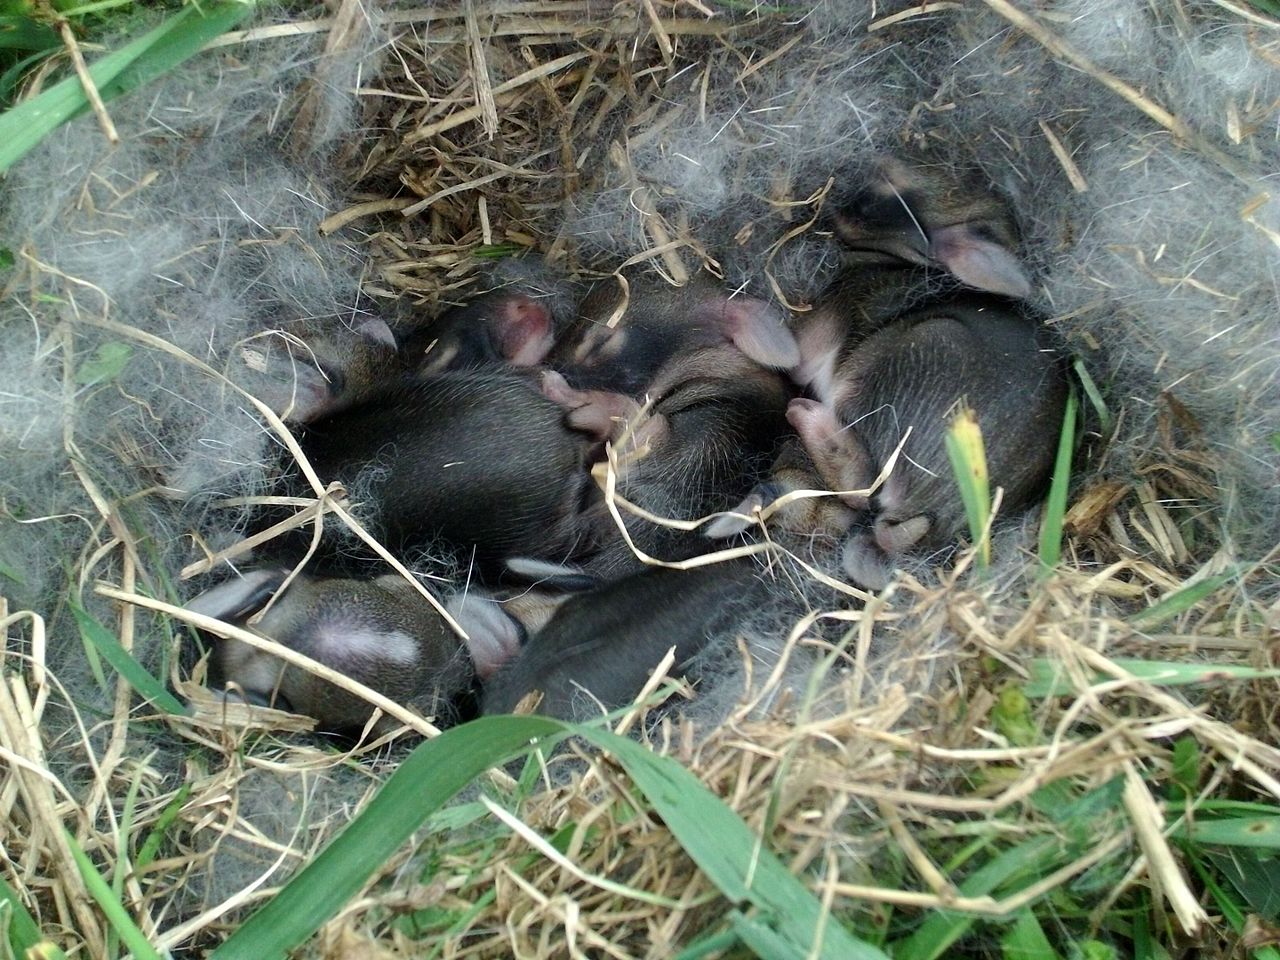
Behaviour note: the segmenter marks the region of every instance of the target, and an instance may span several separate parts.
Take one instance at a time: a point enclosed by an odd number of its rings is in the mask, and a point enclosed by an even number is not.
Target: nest
[[[971,550],[940,574],[903,575],[881,598],[819,610],[780,640],[813,651],[828,675],[822,709],[778,694],[784,671],[752,679],[755,695],[711,729],[675,714],[623,726],[691,770],[807,885],[834,921],[909,956],[939,956],[953,945],[994,956],[1014,917],[1079,944],[1156,938],[1171,951],[1191,943],[1207,957],[1271,939],[1266,917],[1226,917],[1201,868],[1222,851],[1187,846],[1197,807],[1207,801],[1280,802],[1272,649],[1277,613],[1274,526],[1253,524],[1264,545],[1240,547],[1228,516],[1254,517],[1247,488],[1227,486],[1222,447],[1175,385],[1112,401],[1111,413],[1149,421],[1146,439],[1100,448],[1072,489],[1062,561],[1043,574],[1024,530],[997,541],[998,564],[979,576]],[[715,162],[742,202],[733,218],[701,196],[697,169],[683,182],[649,175],[658,157],[679,165],[687,128],[716,115],[717,86],[780,70],[817,82],[827,80],[796,10],[682,3],[519,2],[367,12],[345,0],[330,15],[243,30],[206,57],[233,57],[318,34],[326,47],[289,103],[294,156],[314,158],[330,87],[357,88],[362,136],[333,150],[343,187],[314,235],[269,223],[260,242],[299,249],[343,244],[364,265],[361,290],[385,309],[433,313],[480,290],[489,258],[534,251],[573,274],[643,264],[680,283],[702,268],[802,308],[829,266],[803,257],[829,186],[831,149],[779,169],[744,152]],[[86,509],[56,560],[68,571],[56,604],[0,607],[11,643],[0,708],[0,742],[5,750],[6,882],[50,938],[87,956],[111,956],[120,934],[78,859],[82,850],[147,939],[160,949],[196,952],[220,941],[362,810],[405,753],[386,740],[336,752],[287,718],[210,703],[187,719],[138,705],[138,677],[121,651],[134,650],[155,674],[197,700],[200,676],[174,652],[190,640],[163,612],[178,570],[156,545],[191,528],[157,528],[133,511],[160,495],[154,444],[111,431],[87,448],[71,426],[54,434]],[[300,953],[308,956],[669,957],[690,946],[731,956],[730,902],[643,803],[611,756],[576,741],[563,752],[489,775],[427,825]],[[1245,88],[1219,106],[1232,120],[1226,145],[1182,119],[1212,108],[1167,102],[1066,40],[1067,17],[1033,19],[1002,0],[987,0],[1010,75],[1062,60],[1166,151],[1185,152],[1236,180],[1263,162],[1275,102]],[[71,425],[84,391],[76,379],[103,333],[218,378],[190,344],[132,328],[106,294],[28,245],[7,288],[61,353],[62,378],[48,392]],[[961,4],[931,2],[856,20],[832,43],[889,64],[963,30]],[[1134,383],[1160,384],[1161,369],[1136,347],[1097,343],[1095,332],[1131,308],[1103,283],[1054,315],[1088,363],[1126,364]],[[885,106],[880,120],[902,149],[936,148],[956,133],[929,118],[970,108],[942,88],[935,99]],[[1091,189],[1070,108],[1040,124],[1067,198]],[[109,696],[95,708],[61,685],[49,651],[81,644]],[[1198,8],[1169,15],[1176,25],[1246,15],[1252,56],[1276,63],[1276,25],[1260,13]],[[1175,279],[1236,301],[1256,294],[1188,273]],[[125,463],[133,487],[104,486],[95,462]],[[365,57],[379,47],[381,71],[353,76],[333,66]],[[1042,264],[1078,239],[1040,237]],[[1265,198],[1239,215],[1266,233]],[[801,96],[773,100],[783,126]],[[836,641],[809,626],[823,619],[841,624]],[[15,512],[5,522],[65,522]],[[1162,274],[1158,256],[1139,263],[1153,277]],[[121,383],[120,403],[146,407]],[[768,127],[770,113],[732,121]],[[1008,152],[1026,170],[1023,143]],[[998,97],[1000,74],[981,80]]]

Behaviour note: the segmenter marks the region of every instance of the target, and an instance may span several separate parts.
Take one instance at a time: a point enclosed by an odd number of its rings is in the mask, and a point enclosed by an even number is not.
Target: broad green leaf
[[[253,9],[253,0],[225,0],[200,7],[193,4],[182,9],[157,27],[118,50],[97,60],[88,70],[104,102],[172,69],[196,53],[210,40],[234,26]],[[87,110],[88,101],[78,76],[70,75],[39,94],[0,115],[0,172],[6,171],[61,124]]]
[[[82,363],[75,373],[75,382],[83,386],[116,379],[123,372],[134,350],[129,344],[117,341],[110,341],[100,345],[91,358]]]

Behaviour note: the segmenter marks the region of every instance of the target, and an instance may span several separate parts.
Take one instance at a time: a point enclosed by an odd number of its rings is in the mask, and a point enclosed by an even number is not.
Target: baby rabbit
[[[581,719],[598,712],[601,705],[609,711],[631,702],[670,648],[675,647],[675,670],[686,671],[702,649],[746,614],[763,585],[750,559],[695,568],[687,571],[653,567],[563,601],[517,655],[484,685],[482,708],[484,714],[509,713],[528,694],[537,689],[544,694],[538,712],[566,720]]]
[[[543,361],[573,312],[577,292],[574,286],[537,259],[522,261],[503,261],[490,275],[493,288],[427,324],[408,338],[403,350],[410,363],[421,372],[430,373],[448,370],[473,369],[503,364],[519,368],[533,367]]]
[[[790,389],[779,371],[793,366],[799,357],[795,342],[778,311],[753,298],[731,298],[705,276],[680,289],[651,278],[605,279],[583,300],[577,321],[566,330],[547,360],[555,372],[544,377],[544,393],[569,410],[569,423],[600,438],[618,440],[623,424],[648,400],[652,402],[645,422],[633,437],[632,447],[648,446],[648,454],[631,461],[622,474],[619,489],[626,498],[655,513],[687,519],[727,507],[753,485],[786,430],[785,411]],[[642,549],[669,559],[705,550],[705,542],[632,517],[627,526]],[[607,575],[637,568],[633,556],[613,529],[613,521],[597,508],[602,538],[613,542],[586,568]]]
[[[389,575],[366,581],[317,577],[304,573],[295,578],[257,624],[256,631],[378,691],[394,701],[420,709],[429,715],[451,719],[454,701],[470,689],[474,671],[467,649],[430,604],[399,576]],[[359,732],[375,711],[367,701],[299,667],[291,665],[241,641],[220,638],[214,646],[210,683],[216,689],[234,683],[249,701],[312,716],[325,731],[344,733]],[[191,611],[241,624],[263,607],[284,582],[288,570],[259,569],[206,591],[185,605]],[[503,633],[501,624],[485,624],[477,632],[482,638],[479,659],[487,674],[515,650],[519,639],[513,628]],[[383,716],[375,727],[378,734],[396,728],[396,720]]]
[[[926,555],[949,547],[964,529],[964,510],[944,445],[948,424],[961,403],[973,407],[982,430],[991,483],[1004,489],[1003,509],[1016,512],[1041,498],[1052,467],[1068,389],[1064,358],[1038,317],[1021,300],[1030,294],[1030,281],[1015,254],[1017,230],[1006,204],[979,183],[960,182],[933,168],[888,162],[866,186],[846,196],[834,216],[835,234],[846,248],[844,270],[798,327],[801,360],[792,375],[812,396],[791,401],[787,413],[827,487],[838,491],[869,488],[911,427],[912,431],[888,480],[871,496],[846,496],[845,503],[861,513],[842,555],[851,579],[871,589],[885,586],[894,563],[909,554]]]
[[[372,530],[394,550],[442,544],[452,548],[462,562],[476,561],[482,571],[495,571],[508,556],[529,556],[561,560],[571,555],[580,538],[582,503],[594,490],[584,464],[591,440],[567,426],[563,409],[543,396],[530,378],[495,368],[428,375],[404,374],[388,380],[358,402],[306,423],[298,433],[302,448],[322,479],[341,479],[359,497],[372,504]]]

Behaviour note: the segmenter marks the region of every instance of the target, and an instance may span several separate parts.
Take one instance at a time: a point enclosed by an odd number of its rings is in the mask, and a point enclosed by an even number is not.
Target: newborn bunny
[[[300,574],[295,578],[256,625],[256,631],[335,670],[404,705],[411,705],[432,716],[452,714],[454,701],[470,689],[474,669],[466,648],[433,607],[397,574],[364,581]],[[215,643],[210,680],[215,689],[233,683],[251,701],[315,717],[322,730],[355,733],[365,726],[375,710],[367,701],[305,670],[235,639],[220,639]],[[241,625],[281,588],[288,571],[274,568],[257,570],[225,582],[197,596],[185,606],[189,610]],[[513,630],[506,635],[487,624],[478,632],[486,637],[481,658],[489,672],[495,667],[490,661],[513,653],[519,639]],[[396,721],[384,715],[375,727],[379,734],[395,728]]]
[[[648,449],[645,455],[629,460],[621,473],[619,493],[654,514],[690,518],[727,507],[753,485],[787,428],[784,416],[789,390],[781,371],[799,360],[795,342],[778,311],[758,300],[730,297],[706,277],[701,277],[678,289],[656,279],[604,280],[584,299],[577,321],[567,329],[547,361],[555,372],[544,377],[543,391],[569,411],[569,423],[603,440],[618,440],[623,427],[647,399],[651,404],[629,447]],[[643,550],[669,559],[706,549],[699,539],[629,516],[628,528]],[[605,513],[597,507],[598,530],[609,545],[587,568],[605,575],[636,569],[635,561]]]
[[[561,602],[542,627],[530,631],[531,637],[520,653],[485,684],[482,709],[485,714],[510,712],[528,694],[537,689],[544,694],[538,711],[563,719],[583,718],[597,712],[600,704],[609,711],[632,701],[669,649],[675,647],[675,670],[686,671],[704,647],[745,615],[763,585],[751,560],[702,566],[686,571],[653,567]]]
[[[847,195],[834,213],[834,231],[845,247],[844,271],[800,323],[797,333],[801,357],[792,377],[812,395],[791,401],[787,414],[826,487],[850,492],[869,488],[911,428],[910,435],[888,480],[870,496],[848,495],[843,500],[858,513],[842,557],[848,575],[870,589],[884,586],[895,563],[909,554],[925,556],[949,547],[965,528],[965,514],[945,448],[948,425],[962,403],[972,408],[982,429],[991,484],[1004,488],[1004,510],[1024,509],[1042,496],[1053,463],[1067,392],[1064,358],[1038,317],[1021,301],[1032,288],[1015,252],[1017,230],[1006,204],[979,183],[957,180],[932,168],[889,163],[864,187]],[[759,492],[742,505],[748,510],[764,499]],[[730,522],[718,532],[734,532]]]

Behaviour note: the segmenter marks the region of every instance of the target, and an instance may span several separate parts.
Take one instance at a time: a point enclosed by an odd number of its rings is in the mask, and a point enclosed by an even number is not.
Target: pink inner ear
[[[549,311],[542,305],[523,295],[514,295],[502,301],[498,311],[499,338],[503,355],[512,366],[533,366],[541,362],[553,345],[552,319]]]
[[[946,267],[955,277],[971,287],[1021,299],[1029,297],[1032,291],[1030,280],[1022,264],[1013,253],[1001,245],[977,235],[969,225],[961,224],[931,233],[930,255]]]
[[[712,312],[722,334],[748,357],[769,368],[790,369],[800,362],[800,351],[794,336],[787,328],[779,311],[760,300],[743,297],[726,300],[719,300],[705,306],[704,310]]]

